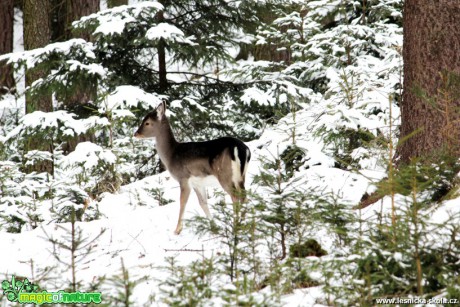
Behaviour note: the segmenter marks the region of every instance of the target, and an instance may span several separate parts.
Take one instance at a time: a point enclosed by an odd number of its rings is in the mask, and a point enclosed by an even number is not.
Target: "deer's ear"
[[[159,105],[158,106],[156,110],[158,119],[161,120],[162,120],[165,115],[166,109],[166,102],[164,101]]]

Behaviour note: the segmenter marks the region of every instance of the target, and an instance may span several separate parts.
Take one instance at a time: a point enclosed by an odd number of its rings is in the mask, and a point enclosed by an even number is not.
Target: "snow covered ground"
[[[91,246],[91,252],[78,265],[77,277],[85,284],[89,284],[102,276],[109,276],[119,274],[122,259],[133,279],[144,277],[149,278],[134,288],[133,299],[137,304],[147,304],[149,297],[157,288],[156,284],[164,273],[161,267],[166,266],[165,257],[176,256],[180,264],[186,264],[203,256],[215,255],[225,251],[225,246],[220,243],[218,239],[211,237],[198,237],[191,228],[186,226],[180,235],[173,235],[177,220],[179,205],[179,184],[166,172],[159,175],[149,177],[122,187],[117,194],[105,194],[101,201],[91,203],[89,207],[97,205],[103,217],[96,221],[76,223],[77,228],[82,230],[82,237],[89,241],[102,231],[102,235]],[[51,223],[32,230],[16,234],[0,232],[0,240],[3,251],[0,255],[0,271],[7,276],[14,275],[27,277],[36,276],[37,272],[44,271],[47,266],[57,266],[48,274],[49,282],[46,283],[48,291],[59,290],[62,285],[71,280],[71,272],[66,265],[58,264],[52,253],[57,253],[62,263],[70,263],[70,251],[57,247],[50,242],[50,238],[62,240],[69,237],[70,223]],[[361,176],[329,167],[316,166],[298,175],[305,178],[304,184],[316,185],[321,184],[347,197],[350,204],[355,204],[369,183]],[[260,140],[249,143],[253,154],[246,186],[253,191],[263,193],[261,187],[251,184],[253,175],[258,173],[260,165],[259,158],[275,148],[284,145],[280,135],[274,131],[267,131]],[[319,287],[310,289],[300,289],[282,299],[287,306],[311,306],[321,294]],[[165,192],[163,198],[173,200],[170,204],[161,207],[145,190],[161,186]],[[192,194],[189,201],[185,215],[186,220],[196,214],[205,216],[198,204],[196,196]],[[332,240],[326,237],[317,237],[326,249],[333,249]],[[216,199],[209,199],[211,213]],[[256,148],[261,144],[270,145],[260,149]],[[230,207],[230,198],[226,196],[227,203]]]
[[[175,256],[180,264],[186,264],[204,256],[209,257],[224,252],[226,247],[216,238],[211,236],[198,237],[191,228],[186,225],[180,235],[173,234],[176,225],[178,213],[179,187],[177,182],[171,178],[168,171],[124,186],[115,194],[105,193],[100,201],[90,203],[88,207],[97,206],[103,216],[99,220],[76,223],[77,230],[81,230],[81,236],[89,242],[101,233],[100,237],[88,246],[91,250],[86,257],[84,250],[79,251],[77,278],[85,285],[91,284],[103,276],[110,277],[120,273],[122,260],[132,279],[143,279],[134,289],[132,300],[138,305],[149,305],[151,295],[158,297],[158,283],[166,274],[163,268],[167,265],[165,257]],[[53,238],[69,245],[70,223],[56,223],[52,222],[32,230],[16,234],[0,232],[1,251],[0,258],[0,271],[6,278],[12,275],[37,278],[42,274],[47,277],[46,286],[49,291],[59,290],[63,285],[67,285],[72,276],[69,267],[71,252],[52,243]],[[385,175],[383,168],[376,166],[365,171],[366,177],[356,173],[342,170],[327,165],[328,159],[322,155],[317,143],[308,142],[309,136],[299,136],[298,144],[303,144],[313,158],[312,164],[322,163],[297,173],[295,177],[301,178],[301,185],[306,188],[310,185],[332,191],[341,197],[341,202],[351,206],[356,205],[365,191],[372,189],[370,175],[375,180]],[[253,154],[246,186],[255,193],[267,193],[263,187],[252,184],[253,176],[260,172],[260,158],[266,157],[286,145],[285,125],[282,121],[279,125],[267,130],[260,139],[248,143]],[[314,306],[322,297],[321,286],[303,289],[298,289],[284,296],[282,301],[285,306]],[[383,203],[354,211],[356,215],[362,214],[363,220],[375,218],[376,211],[389,211],[391,207],[390,199],[386,198]],[[441,209],[433,212],[433,219],[440,222],[447,217],[447,212],[458,212],[459,199],[448,201]],[[186,220],[198,214],[204,216],[196,197],[192,193],[185,214]],[[146,190],[161,187],[165,193],[162,198],[174,201],[161,207]],[[319,232],[316,238],[328,252],[333,252],[335,248],[333,239],[323,232]],[[209,189],[211,213],[218,199],[214,197],[213,189]],[[105,287],[100,290],[107,295],[114,290]],[[227,203],[230,207],[230,198],[226,196]],[[154,304],[163,305],[156,300]],[[53,254],[59,257],[58,262]]]

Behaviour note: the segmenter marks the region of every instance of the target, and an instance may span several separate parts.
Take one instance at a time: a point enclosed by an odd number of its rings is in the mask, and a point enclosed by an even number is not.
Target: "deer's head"
[[[161,132],[161,125],[166,119],[165,113],[166,111],[166,103],[163,101],[156,109],[156,110],[146,115],[138,129],[135,133],[133,137],[140,138],[155,138],[159,136]]]

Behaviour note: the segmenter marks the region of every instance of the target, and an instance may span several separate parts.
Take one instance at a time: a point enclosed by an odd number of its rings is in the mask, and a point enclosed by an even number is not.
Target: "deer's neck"
[[[171,163],[173,154],[176,147],[178,143],[175,138],[168,120],[167,119],[162,121],[161,125],[161,131],[160,135],[156,139],[156,148],[161,160],[165,165],[168,170]]]

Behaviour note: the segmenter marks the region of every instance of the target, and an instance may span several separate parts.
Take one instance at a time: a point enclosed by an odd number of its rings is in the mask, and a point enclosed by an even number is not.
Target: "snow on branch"
[[[173,41],[173,42],[184,43],[192,45],[196,45],[198,44],[192,41],[193,37],[185,37],[184,32],[175,26],[167,23],[160,23],[150,28],[146,34],[147,39],[156,40],[163,39],[168,42]]]
[[[147,2],[138,3],[131,5],[125,5],[101,11],[82,18],[78,21],[73,22],[73,27],[78,28],[85,28],[89,26],[96,27],[92,34],[100,34],[106,36],[106,35],[121,34],[129,23],[139,22],[142,18],[144,16],[151,18],[159,11],[164,10],[163,5],[155,1],[149,1]]]
[[[73,167],[80,166],[84,169],[92,169],[98,166],[101,161],[107,164],[114,164],[116,161],[116,156],[109,150],[105,149],[98,145],[91,142],[81,142],[76,146],[75,150],[67,155],[63,160],[63,167]]]
[[[49,112],[37,111],[27,114],[20,119],[19,125],[14,128],[11,132],[7,134],[4,140],[6,141],[17,138],[19,136],[24,133],[30,133],[37,130],[46,130],[50,129],[56,133],[62,134],[64,136],[68,136],[72,137],[86,133],[90,129],[92,129],[98,126],[106,126],[109,124],[106,118],[101,118],[94,116],[80,120],[75,119],[75,114],[60,110],[61,111]]]
[[[94,51],[94,45],[90,42],[76,38],[78,39],[73,39],[63,42],[53,43],[41,48],[26,51],[7,54],[0,56],[0,61],[4,60],[8,60],[8,63],[17,63],[27,67],[28,68],[32,68],[48,59],[52,55],[58,54],[64,56],[69,57],[74,54],[77,54],[83,57],[92,59],[96,58]]]
[[[155,94],[157,93],[148,93],[136,86],[125,85],[119,86],[106,97],[102,103],[98,111],[102,114],[108,111],[115,112],[114,116],[118,114],[118,117],[135,117],[130,111],[124,109],[127,107],[136,107],[140,104],[146,109],[155,108],[161,103],[163,99],[166,99],[166,96]],[[117,112],[117,110],[121,111],[123,112]]]

